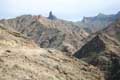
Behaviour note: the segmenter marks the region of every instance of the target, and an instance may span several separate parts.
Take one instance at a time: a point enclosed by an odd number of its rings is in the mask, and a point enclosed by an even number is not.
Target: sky
[[[119,10],[120,12],[120,0],[0,0],[0,19],[3,18],[11,18],[22,15],[27,14],[35,15],[39,15],[48,16],[49,11],[52,11],[54,14],[55,15],[59,18],[72,21],[77,21],[81,20],[84,16],[88,17],[90,16],[94,16],[98,14],[99,13],[110,14],[114,14],[118,12]]]

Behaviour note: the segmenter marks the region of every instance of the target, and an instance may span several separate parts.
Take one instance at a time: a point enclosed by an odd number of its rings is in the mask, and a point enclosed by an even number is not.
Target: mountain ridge
[[[20,16],[12,19],[5,20],[1,20],[0,23],[4,25],[8,28],[12,28],[12,29],[16,30],[21,33],[35,41],[38,45],[39,46],[43,48],[55,48],[62,51],[68,52],[72,54],[78,49],[79,49],[80,45],[82,44],[82,40],[84,40],[88,35],[89,37],[89,33],[88,33],[83,29],[75,25],[75,24],[68,21],[58,19],[54,20],[48,19],[45,17],[40,15],[36,16],[28,15],[22,15],[24,16]]]
[[[101,13],[100,12],[97,16],[91,17],[83,17],[83,19],[82,20],[77,22],[77,23],[80,27],[84,27],[88,32],[93,33],[94,33],[101,30],[105,28],[116,21],[119,17],[120,19],[120,12],[119,12],[115,14],[108,15]]]

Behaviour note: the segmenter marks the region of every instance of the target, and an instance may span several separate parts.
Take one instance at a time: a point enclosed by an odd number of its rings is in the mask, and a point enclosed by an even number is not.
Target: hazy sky
[[[14,17],[25,14],[30,14],[35,15],[42,14],[43,16],[47,16],[49,11],[51,11],[52,10],[55,15],[60,18],[70,20],[79,20],[84,16],[94,16],[101,12],[102,13],[109,14],[113,14],[118,12],[119,10],[120,12],[120,0],[0,0],[0,18],[9,18]]]

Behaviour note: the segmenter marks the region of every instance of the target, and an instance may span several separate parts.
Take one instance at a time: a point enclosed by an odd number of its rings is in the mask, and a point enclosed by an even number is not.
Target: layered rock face
[[[62,51],[71,53],[71,54],[73,53],[80,48],[83,43],[81,42],[83,42],[85,38],[87,38],[89,34],[83,29],[79,27],[78,27],[72,22],[65,21],[63,20],[58,20],[60,19],[55,20],[47,19],[47,18],[40,15],[38,16],[24,15],[13,19],[3,20],[0,21],[0,23],[1,23],[7,27],[5,28],[14,28],[12,29],[16,30],[26,36],[35,41],[38,45],[39,46],[43,48],[54,48]],[[52,13],[49,14],[52,15]]]
[[[120,35],[119,37],[120,29],[120,20],[117,21],[102,31],[98,32],[100,33],[95,33],[97,34],[94,38],[90,40],[78,51],[73,55],[76,57],[82,59],[91,64],[98,67],[99,68],[106,74],[106,80],[118,80],[120,79],[119,75],[120,75],[120,48],[120,41],[119,39]]]

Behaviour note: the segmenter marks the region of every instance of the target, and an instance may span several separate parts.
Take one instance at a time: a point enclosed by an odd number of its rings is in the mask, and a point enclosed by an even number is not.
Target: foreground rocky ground
[[[82,61],[77,61],[74,59],[68,57],[64,55],[60,52],[53,49],[21,49],[10,48],[6,49],[0,49],[0,80],[104,80],[104,77],[102,73],[96,68],[91,65],[89,65],[86,63]]]

